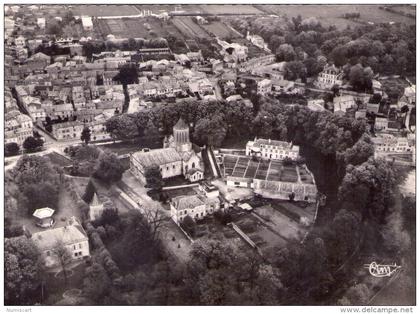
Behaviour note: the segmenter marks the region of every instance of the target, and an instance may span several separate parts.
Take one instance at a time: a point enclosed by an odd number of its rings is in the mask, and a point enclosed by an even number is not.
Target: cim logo
[[[368,264],[365,265],[365,268],[368,268],[371,275],[375,277],[389,277],[393,274],[399,269],[402,267],[398,266],[394,263],[393,265],[384,265],[378,264],[375,262]]]

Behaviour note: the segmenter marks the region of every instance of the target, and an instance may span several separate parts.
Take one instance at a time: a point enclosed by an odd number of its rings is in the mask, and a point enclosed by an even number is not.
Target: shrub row
[[[104,244],[96,228],[88,221],[85,225],[85,229],[90,240],[91,245],[93,249],[97,251],[98,262],[103,266],[115,286],[119,286],[122,281],[121,272],[108,250]]]

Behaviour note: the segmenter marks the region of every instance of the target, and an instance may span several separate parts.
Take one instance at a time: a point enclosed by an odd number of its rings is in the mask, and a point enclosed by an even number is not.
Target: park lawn
[[[59,198],[58,205],[55,212],[53,216],[55,223],[54,228],[66,226],[67,222],[67,219],[73,216],[81,223],[81,213],[73,199],[71,197],[69,192],[65,188],[61,188],[59,194]],[[16,224],[24,226],[31,234],[46,230],[37,226],[36,225],[36,220],[31,216],[17,216],[16,219]]]

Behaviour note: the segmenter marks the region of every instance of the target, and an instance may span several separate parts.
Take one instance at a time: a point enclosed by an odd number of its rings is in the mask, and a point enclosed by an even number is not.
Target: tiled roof
[[[83,228],[76,222],[74,224],[58,228],[51,229],[35,233],[32,235],[32,239],[38,247],[42,250],[46,250],[54,248],[57,244],[61,242],[65,245],[69,245],[80,242],[89,240]]]
[[[204,203],[197,195],[191,195],[189,196],[178,196],[172,199],[173,206],[174,206],[176,210],[180,210],[191,209],[205,204]]]
[[[158,149],[147,152],[138,152],[133,154],[133,158],[136,160],[145,168],[155,165],[162,165],[179,161],[183,160],[182,159],[178,152],[173,148],[165,148],[163,149]]]

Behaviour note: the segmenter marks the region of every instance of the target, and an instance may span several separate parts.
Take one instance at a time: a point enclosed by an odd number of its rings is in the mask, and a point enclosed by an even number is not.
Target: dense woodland
[[[332,62],[337,66],[352,66],[359,64],[364,68],[370,68],[373,72],[385,75],[392,74],[400,74],[405,75],[415,73],[416,55],[416,49],[415,26],[409,26],[402,24],[361,25],[356,27],[339,30],[332,26],[326,28],[315,18],[303,19],[299,16],[291,19],[285,17],[277,19],[263,17],[259,18],[236,18],[231,21],[232,26],[245,35],[248,30],[252,33],[261,35],[268,44],[270,49],[277,55],[278,60],[287,62],[287,68],[292,69],[293,75],[299,74],[300,78],[310,77],[321,71],[326,62]]]

